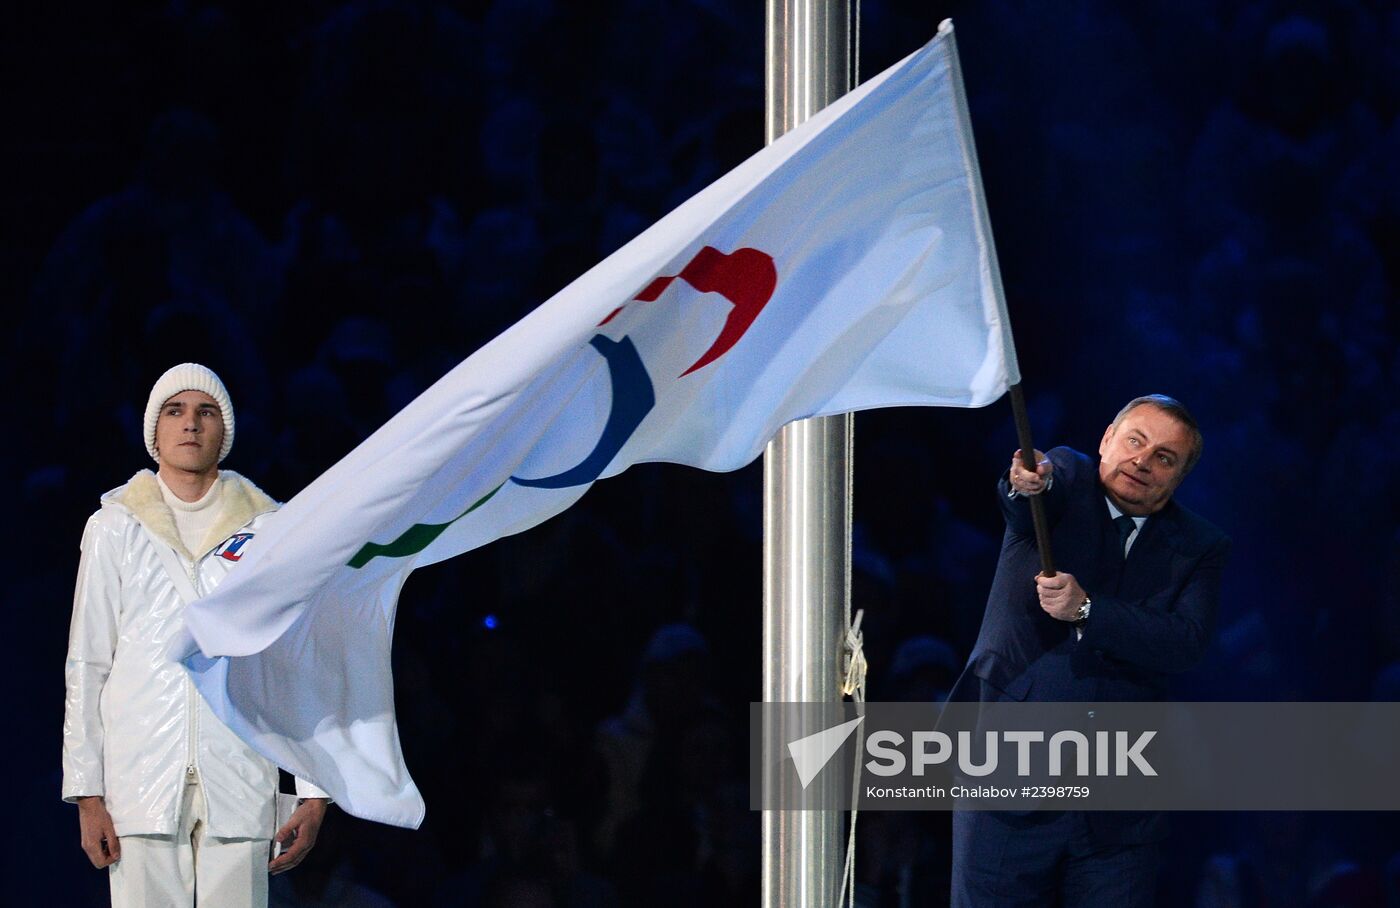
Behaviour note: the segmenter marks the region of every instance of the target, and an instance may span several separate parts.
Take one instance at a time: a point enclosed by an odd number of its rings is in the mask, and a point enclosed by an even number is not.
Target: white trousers
[[[120,837],[121,859],[109,867],[112,908],[266,908],[268,901],[268,881],[269,839],[223,839],[206,836],[207,814],[201,785],[193,781],[184,786],[178,830],[173,836],[133,835]]]

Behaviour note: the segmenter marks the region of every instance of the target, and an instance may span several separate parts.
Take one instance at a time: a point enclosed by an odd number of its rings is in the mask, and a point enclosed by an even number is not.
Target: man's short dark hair
[[[1124,406],[1114,418],[1112,425],[1115,429],[1129,412],[1142,405],[1152,405],[1174,418],[1188,430],[1192,440],[1192,450],[1186,455],[1182,476],[1190,472],[1199,460],[1203,450],[1203,436],[1196,420],[1184,404],[1172,397],[1162,394],[1150,394],[1133,399]]]

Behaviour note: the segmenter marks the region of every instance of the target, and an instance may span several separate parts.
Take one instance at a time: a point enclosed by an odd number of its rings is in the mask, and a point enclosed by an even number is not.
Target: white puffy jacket
[[[219,837],[269,838],[274,832],[277,766],[248,747],[214,716],[182,667],[165,655],[171,639],[181,628],[184,604],[154,546],[169,545],[200,596],[212,590],[236,563],[244,544],[278,505],[249,481],[232,471],[220,471],[222,513],[198,554],[186,550],[153,473],[143,469],[126,484],[102,496],[100,510],[90,518],[84,531],[67,658],[62,793],[65,800],[102,794],[118,835],[171,834],[176,830],[183,785],[192,774],[202,783],[208,812],[208,834]],[[298,795],[324,798],[324,792],[297,779]]]

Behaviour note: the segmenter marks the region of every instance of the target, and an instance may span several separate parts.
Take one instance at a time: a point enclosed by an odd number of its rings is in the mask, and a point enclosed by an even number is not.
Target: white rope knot
[[[858,703],[863,703],[865,699],[865,691],[868,663],[863,652],[863,635],[860,628],[864,610],[858,610],[852,623],[846,630],[843,655],[844,677],[842,685],[842,695],[852,697]]]

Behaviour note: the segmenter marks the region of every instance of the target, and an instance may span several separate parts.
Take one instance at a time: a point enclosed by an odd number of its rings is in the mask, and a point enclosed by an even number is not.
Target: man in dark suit
[[[1162,699],[1169,675],[1194,666],[1208,645],[1229,539],[1217,528],[1172,500],[1173,493],[1201,456],[1202,440],[1197,423],[1182,404],[1162,394],[1134,399],[1120,411],[1101,439],[1098,460],[1066,447],[1035,454],[1036,470],[1025,470],[1017,453],[998,487],[1007,527],[981,630],[969,662],[949,699],[957,701],[1138,701]],[[1165,821],[1161,814],[1101,812],[1033,812],[1020,815],[982,811],[959,811],[954,814],[953,906],[1111,905],[1115,908],[1154,904],[1154,882]],[[1058,574],[1042,577],[1028,498],[1043,494]]]

